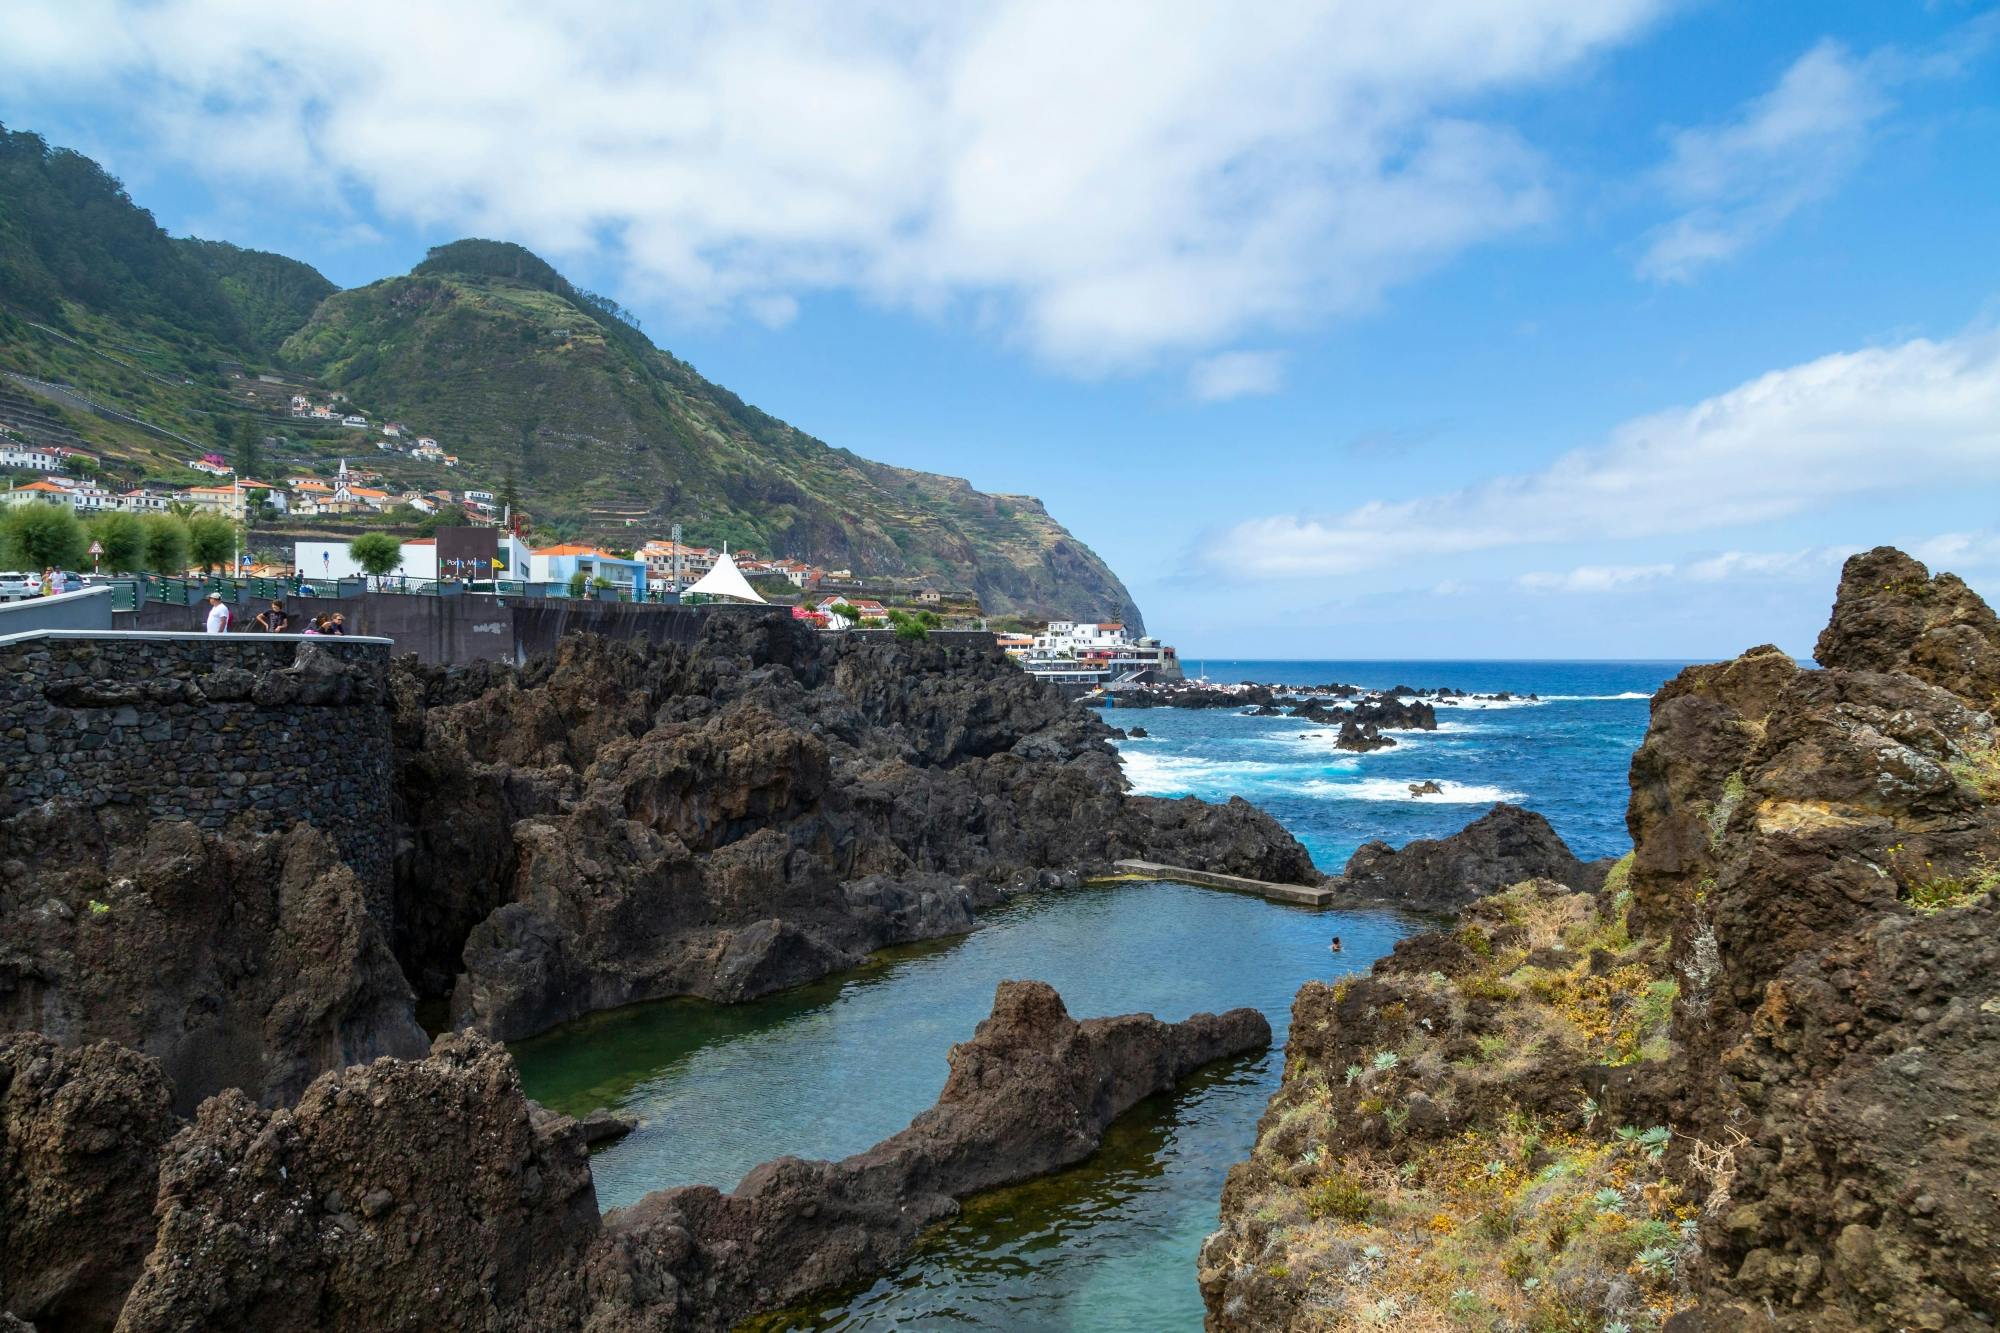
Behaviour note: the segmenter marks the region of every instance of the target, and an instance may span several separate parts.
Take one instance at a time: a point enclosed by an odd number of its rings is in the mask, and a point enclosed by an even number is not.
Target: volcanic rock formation
[[[662,1191],[600,1221],[582,1125],[527,1100],[506,1051],[474,1033],[447,1033],[424,1060],[385,1059],[321,1076],[292,1108],[263,1109],[233,1090],[208,1099],[176,1135],[157,1062],[107,1043],[73,1052],[31,1035],[0,1042],[0,1305],[62,1329],[115,1327],[123,1333],[232,1327],[286,1333],[327,1328],[467,1328],[606,1332],[727,1329],[745,1317],[885,1269],[963,1196],[1066,1167],[1093,1152],[1113,1118],[1204,1064],[1266,1047],[1271,1029],[1253,1009],[1162,1023],[1145,1014],[1077,1022],[1043,983],[1002,983],[991,1016],[950,1055],[951,1074],[937,1103],[897,1136],[838,1164],[782,1158],[754,1169],[733,1195],[702,1187]]]
[[[67,1045],[108,1039],[159,1059],[185,1113],[204,1096],[227,1087],[241,1088],[268,1105],[295,1098],[318,1073],[387,1054],[420,1055],[428,1045],[412,1014],[412,994],[369,907],[362,884],[325,834],[301,824],[282,834],[215,835],[180,821],[146,822],[138,812],[110,805],[94,812],[52,803],[0,822],[0,1028],[36,1030]]]
[[[2000,974],[2000,621],[1959,581],[1885,547],[1850,559],[1812,672],[1770,647],[1683,672],[1656,695],[1647,739],[1633,759],[1628,822],[1635,848],[1593,895],[1535,881],[1471,904],[1455,930],[1406,941],[1368,977],[1299,992],[1284,1084],[1263,1121],[1257,1153],[1231,1172],[1220,1229],[1205,1245],[1201,1275],[1211,1329],[1342,1328],[1425,1318],[1548,1327],[1662,1324],[1671,1332],[1990,1328],[2000,1291]]]
[[[1342,873],[1327,880],[1325,885],[1353,898],[1387,902],[1419,911],[1442,913],[1454,911],[1487,894],[1531,878],[1550,879],[1576,889],[1594,888],[1602,882],[1605,866],[1592,867],[1578,860],[1543,815],[1501,802],[1457,833],[1443,839],[1417,839],[1398,850],[1379,840],[1366,843],[1353,854]],[[1412,784],[1413,795],[1423,785],[1440,790],[1433,784]]]
[[[451,993],[453,1021],[510,1040],[592,1010],[675,993],[730,1000],[771,992],[852,964],[882,944],[968,930],[974,912],[1016,888],[1075,877],[1131,856],[1292,883],[1319,880],[1299,843],[1253,806],[1127,796],[1105,724],[989,651],[817,636],[785,619],[714,616],[694,648],[637,646],[579,637],[530,668],[399,669],[396,686],[407,838],[398,866],[398,953],[422,993]]]
[[[106,1041],[68,1049],[37,1033],[18,1033],[0,1038],[0,1321],[9,1312],[49,1332],[110,1328],[151,1246],[158,1155],[174,1129],[172,1089],[156,1061]]]

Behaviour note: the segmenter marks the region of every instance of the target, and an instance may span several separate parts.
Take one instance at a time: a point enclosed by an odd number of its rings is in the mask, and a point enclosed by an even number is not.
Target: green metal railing
[[[419,596],[455,595],[462,592],[521,597],[568,599],[572,596],[566,583],[538,584],[509,579],[444,582],[390,575],[374,579],[358,577],[339,579],[202,576],[180,577],[146,574],[112,581],[116,591],[115,610],[133,610],[142,602],[191,607],[205,600],[210,592],[220,592],[232,604],[246,595],[253,600],[305,597],[344,597],[367,591]],[[620,587],[612,599],[596,589],[587,590],[579,600],[644,601],[660,605],[670,599],[663,590],[655,590],[643,599],[636,599],[629,588]]]

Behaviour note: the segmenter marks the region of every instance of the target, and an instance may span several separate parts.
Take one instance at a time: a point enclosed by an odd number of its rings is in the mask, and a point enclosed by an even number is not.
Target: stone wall
[[[0,640],[0,818],[49,800],[138,806],[154,817],[184,818],[218,832],[241,820],[272,830],[303,820],[328,832],[365,883],[386,924],[393,841],[390,804],[392,768],[386,681],[391,645],[383,640],[58,632]]]

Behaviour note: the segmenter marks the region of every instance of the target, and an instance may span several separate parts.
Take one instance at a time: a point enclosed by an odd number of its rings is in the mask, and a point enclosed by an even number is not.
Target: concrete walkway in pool
[[[1276,883],[1133,859],[1114,861],[1113,868],[1121,873],[1260,895],[1272,901],[1314,907],[1326,907],[1334,901],[1336,894],[1330,889],[1308,886]]]

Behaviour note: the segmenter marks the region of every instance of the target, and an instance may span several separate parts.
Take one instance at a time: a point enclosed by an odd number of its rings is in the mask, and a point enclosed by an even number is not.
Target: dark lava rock
[[[1442,794],[1443,790],[1442,786],[1434,780],[1426,780],[1421,782],[1408,784],[1408,789],[1412,797]]]
[[[1815,645],[1814,659],[1825,668],[1902,672],[1961,696],[1990,704],[2000,696],[2000,618],[1954,574],[1940,574],[1932,579],[1924,565],[1895,548],[1884,546],[1850,558],[1845,564],[1832,617]]]
[[[585,1145],[592,1148],[619,1141],[634,1131],[639,1124],[636,1118],[616,1113],[601,1107],[578,1120],[579,1128]]]
[[[1295,883],[1319,878],[1300,844],[1260,810],[1128,796],[1106,724],[990,650],[815,635],[784,618],[710,617],[697,644],[650,646],[576,636],[522,671],[488,664],[444,671],[400,662],[394,680],[407,838],[397,866],[398,953],[422,994],[451,993],[453,1021],[509,1040],[598,1009],[672,994],[739,1000],[825,975],[887,944],[968,930],[975,912],[1046,871],[1079,878],[1125,856]]]
[[[892,1266],[925,1228],[956,1213],[959,1198],[1073,1165],[1095,1150],[1113,1119],[1147,1096],[1162,1092],[1205,1063],[1262,1049],[1271,1040],[1267,1020],[1252,1008],[1165,1024],[1147,1015],[1074,1021],[1053,989],[1040,982],[1004,982],[971,1041],[952,1048],[948,1081],[936,1104],[894,1137],[839,1163],[780,1158],[753,1169],[732,1194],[701,1186],[658,1191],[609,1217],[588,1278],[591,1291],[614,1293],[591,1311],[592,1329],[728,1329],[749,1315],[874,1276]]]
[[[158,1241],[117,1322],[120,1333],[231,1328],[287,1333],[333,1328],[576,1329],[581,1298],[578,1275],[600,1224],[583,1138],[576,1121],[546,1111],[523,1097],[513,1063],[502,1048],[471,1034],[448,1034],[420,1061],[385,1060],[320,1077],[292,1109],[262,1110],[235,1091],[209,1099],[164,1152],[160,1173]]]
[[[49,1330],[110,1328],[153,1242],[158,1152],[175,1130],[172,1088],[156,1061],[105,1041],[69,1049],[33,1032],[0,1037],[0,1308]]]
[[[1131,738],[1147,738],[1150,734],[1148,730],[1142,726],[1136,726],[1129,729],[1126,734]]]
[[[1342,723],[1335,742],[1336,748],[1346,751],[1366,753],[1394,747],[1397,743],[1393,738],[1381,735],[1375,723],[1359,723],[1351,717]]]
[[[267,1104],[292,1099],[320,1072],[386,1054],[419,1055],[428,1045],[412,1014],[412,993],[367,905],[364,888],[325,834],[301,824],[282,834],[214,835],[179,821],[147,823],[136,812],[112,806],[93,812],[55,803],[28,809],[0,823],[0,861],[31,869],[0,890],[0,1027],[37,1030],[67,1045],[109,1039],[160,1060],[183,1113],[222,1087],[240,1087]]]
[[[1162,1023],[1145,1014],[1076,1022],[1044,983],[1002,983],[991,1016],[949,1056],[951,1073],[936,1105],[899,1134],[841,1163],[781,1158],[754,1169],[732,1195],[701,1186],[663,1190],[600,1221],[582,1125],[525,1099],[512,1061],[501,1047],[469,1032],[445,1035],[422,1061],[385,1060],[319,1078],[292,1109],[264,1110],[234,1091],[211,1098],[163,1151],[157,1146],[170,1122],[161,1088],[139,1133],[125,1133],[130,1094],[86,1103],[62,1117],[15,1114],[16,1095],[3,1092],[9,1148],[45,1152],[94,1116],[118,1137],[81,1137],[83,1151],[109,1155],[68,1174],[37,1164],[34,1205],[0,1214],[13,1227],[0,1272],[19,1255],[49,1262],[44,1242],[80,1226],[118,1223],[117,1237],[143,1235],[158,1153],[158,1238],[117,1320],[120,1333],[226,1328],[295,1333],[324,1328],[460,1328],[616,1333],[661,1329],[728,1329],[747,1316],[883,1271],[967,1195],[1053,1171],[1087,1157],[1115,1117],[1209,1062],[1266,1048],[1271,1029],[1255,1009]],[[159,1081],[153,1063],[108,1046],[63,1053],[46,1044],[26,1062],[120,1060]],[[126,1252],[77,1233],[67,1288]],[[11,1203],[17,1176],[0,1173]],[[122,1293],[114,1272],[100,1289]]]
[[[1589,874],[1541,814],[1502,802],[1458,832],[1442,840],[1418,839],[1397,850],[1379,840],[1359,848],[1340,875],[1329,878],[1327,886],[1347,895],[1393,903],[1424,912],[1450,912],[1498,889],[1530,879],[1548,879],[1574,889],[1591,887]]]
[[[1362,701],[1353,708],[1352,716],[1355,721],[1393,730],[1436,730],[1435,708],[1431,703],[1420,700],[1406,700],[1393,696],[1383,696]]]

